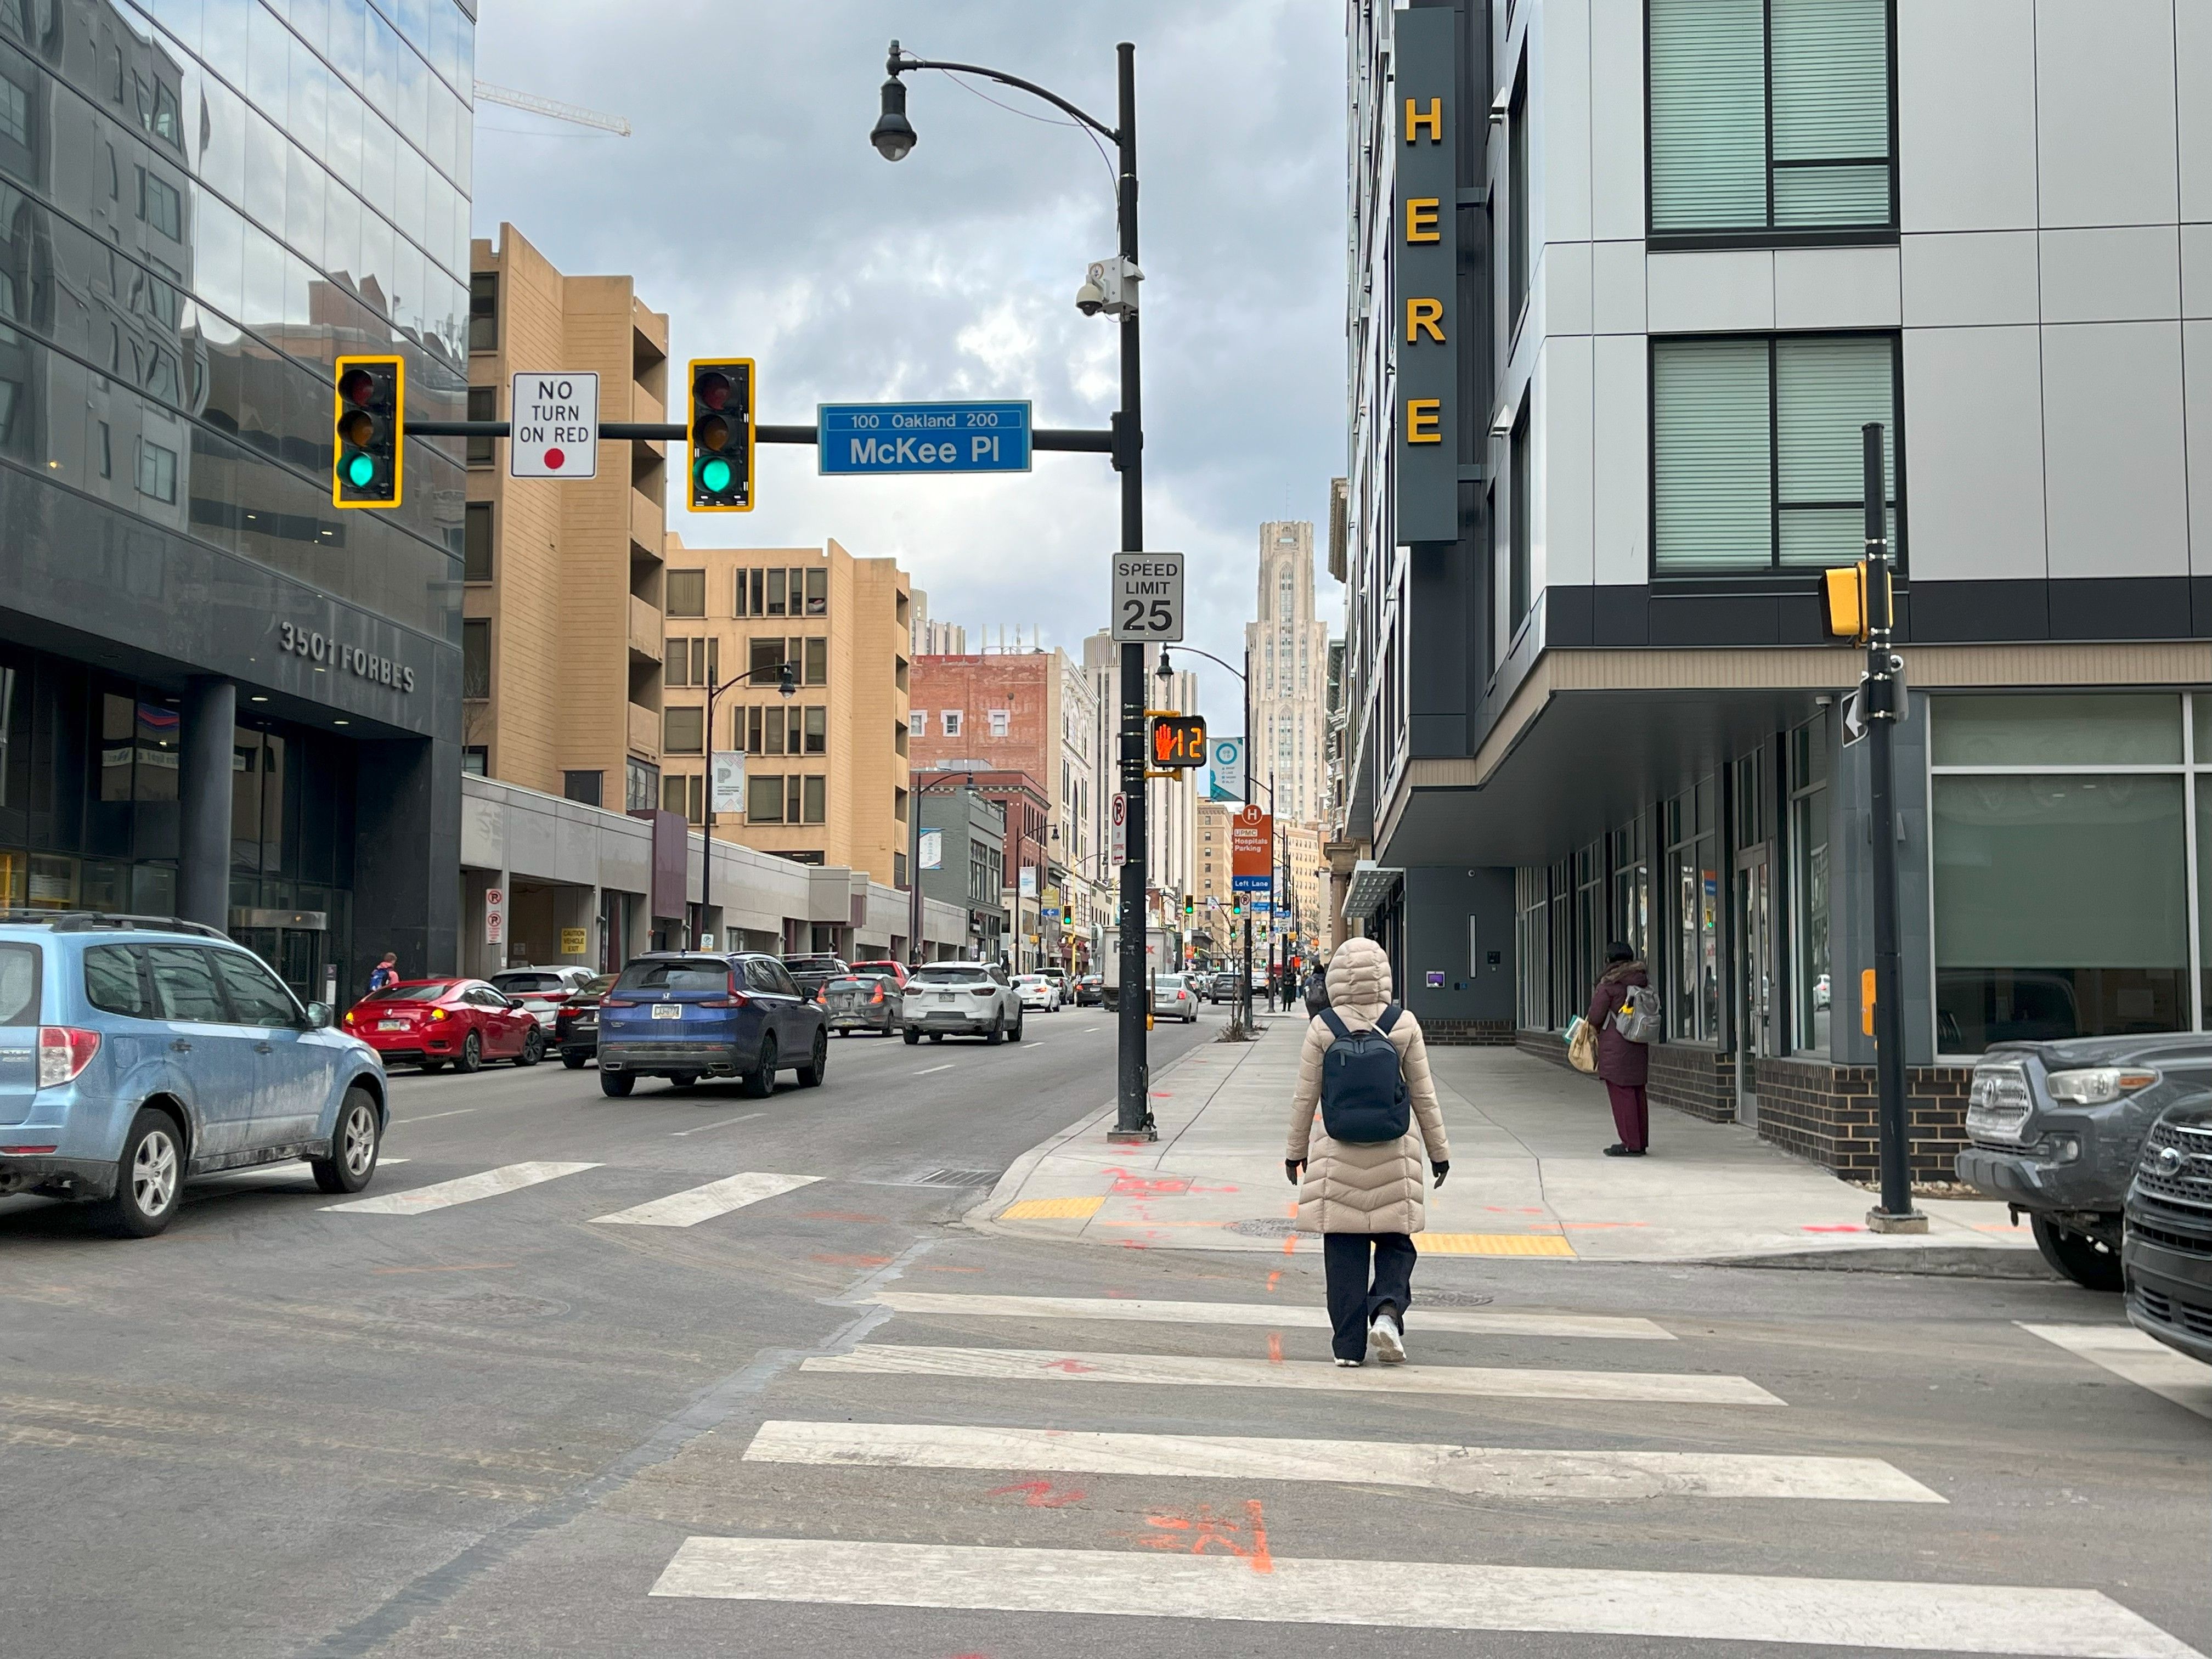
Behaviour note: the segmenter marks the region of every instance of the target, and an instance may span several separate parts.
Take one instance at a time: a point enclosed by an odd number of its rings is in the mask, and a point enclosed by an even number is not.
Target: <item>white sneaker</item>
[[[1370,1342],[1382,1363],[1388,1364],[1404,1364],[1407,1358],[1401,1330],[1395,1315],[1386,1311],[1379,1316],[1371,1322],[1369,1334]]]
[[[1336,1366],[1342,1368],[1359,1368],[1364,1362],[1358,1359],[1338,1358],[1334,1361]]]

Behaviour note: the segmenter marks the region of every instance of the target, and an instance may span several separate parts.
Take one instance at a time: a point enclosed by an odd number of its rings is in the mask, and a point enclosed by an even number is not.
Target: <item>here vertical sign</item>
[[[1399,543],[1455,541],[1459,538],[1458,283],[1457,131],[1455,8],[1419,7],[1395,13],[1395,202],[1391,231],[1394,283],[1387,319],[1397,364],[1395,540]]]

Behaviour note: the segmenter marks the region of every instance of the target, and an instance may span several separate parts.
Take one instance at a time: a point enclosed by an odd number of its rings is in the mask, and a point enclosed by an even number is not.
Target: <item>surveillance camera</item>
[[[1104,291],[1096,281],[1087,280],[1079,289],[1075,302],[1078,309],[1084,316],[1091,317],[1099,314],[1107,301]]]

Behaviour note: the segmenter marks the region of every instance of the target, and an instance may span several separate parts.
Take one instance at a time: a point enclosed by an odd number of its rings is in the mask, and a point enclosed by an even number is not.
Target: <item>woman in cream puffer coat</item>
[[[1449,1148],[1419,1022],[1402,1009],[1389,1033],[1410,1097],[1412,1121],[1404,1137],[1376,1144],[1341,1143],[1328,1136],[1319,1115],[1323,1059],[1334,1036],[1321,1017],[1311,1019],[1303,1045],[1285,1157],[1286,1170],[1301,1188],[1297,1230],[1322,1234],[1336,1357],[1340,1364],[1359,1364],[1370,1338],[1385,1364],[1403,1360],[1402,1327],[1416,1252],[1410,1237],[1425,1227],[1424,1153],[1440,1183],[1449,1168]],[[1326,987],[1331,1009],[1352,1032],[1374,1027],[1393,998],[1388,956],[1374,940],[1356,938],[1340,945],[1327,963]],[[1370,1249],[1373,1252],[1373,1284],[1368,1276]]]

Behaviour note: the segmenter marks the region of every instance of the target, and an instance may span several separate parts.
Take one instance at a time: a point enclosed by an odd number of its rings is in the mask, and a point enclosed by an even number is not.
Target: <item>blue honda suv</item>
[[[0,911],[0,1195],[27,1193],[100,1204],[113,1231],[140,1238],[161,1232],[173,1217],[187,1176],[281,1160],[307,1159],[322,1191],[349,1194],[366,1188],[374,1172],[388,1109],[382,1062],[368,1045],[332,1027],[326,1006],[302,1006],[258,957],[215,929],[169,919],[16,909]]]
[[[746,1095],[763,1098],[773,1092],[777,1071],[793,1069],[801,1087],[818,1086],[824,1079],[828,1050],[826,1008],[805,996],[781,959],[763,953],[654,952],[633,959],[600,999],[598,1057],[602,1090],[609,1096],[627,1097],[640,1076],[666,1078],[677,1089],[690,1087],[702,1077],[738,1077]]]

